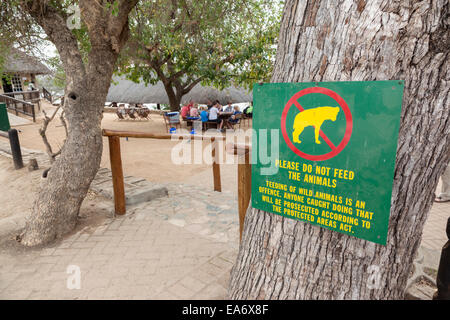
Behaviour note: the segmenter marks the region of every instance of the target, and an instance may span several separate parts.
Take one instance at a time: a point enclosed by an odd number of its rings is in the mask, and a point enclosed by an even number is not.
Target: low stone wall
[[[152,182],[150,182],[142,178],[138,178],[131,176],[125,176],[124,179],[125,195],[126,205],[132,205],[150,201],[157,198],[169,196],[167,188],[159,184]],[[112,174],[110,170],[106,168],[100,168],[95,178],[92,182],[90,188],[94,191],[109,199],[114,200],[114,194],[112,180]]]

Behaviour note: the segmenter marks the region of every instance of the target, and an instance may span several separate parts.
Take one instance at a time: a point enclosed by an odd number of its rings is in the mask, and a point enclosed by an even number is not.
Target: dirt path
[[[131,139],[121,139],[121,151],[124,174],[143,178],[153,182],[174,182],[194,184],[199,183],[213,187],[211,166],[204,164],[198,164],[178,165],[174,164],[171,158],[172,149],[178,143],[167,140],[143,139]],[[134,131],[153,133],[165,133],[166,129],[162,116],[153,114],[149,121],[117,120],[117,115],[110,113],[105,113],[102,122],[102,128],[106,129]],[[43,120],[39,119],[35,124],[13,126],[19,130],[19,137],[21,145],[26,148],[45,151],[45,146],[38,132]],[[48,127],[47,136],[54,150],[58,150],[63,143],[65,136],[65,131],[57,117]],[[236,165],[221,165],[222,189],[236,192],[237,186],[236,173],[237,169]],[[101,166],[110,169],[108,139],[104,137],[103,152]],[[44,102],[43,107],[49,115],[56,108]]]
[[[33,200],[39,184],[41,172],[37,171],[30,172],[26,169],[19,170],[15,170],[11,160],[0,156],[0,183],[2,192],[0,192],[0,203],[2,204],[0,207],[0,219],[4,219],[7,217],[13,218],[17,216],[21,216],[31,208]],[[14,201],[10,201],[13,197]]]
[[[19,170],[15,170],[11,158],[0,156],[0,240],[0,251],[19,248],[20,246],[15,242],[15,238],[25,226],[26,218],[32,208],[41,180],[42,173],[46,166],[42,166],[39,170],[29,172],[26,167]],[[111,201],[93,193],[89,192],[80,210],[80,217],[79,222],[76,228],[71,234],[86,227],[95,227],[101,224],[107,219],[112,217],[112,210]]]
[[[150,181],[159,182],[182,182],[199,173],[208,169],[208,165],[174,165],[171,160],[171,151],[176,142],[165,140],[135,139],[121,139],[122,161],[125,175],[131,175],[145,178]],[[128,130],[152,133],[163,133],[166,131],[162,116],[156,115],[151,115],[151,120],[147,121],[118,121],[116,114],[105,113],[102,123],[102,128],[118,130]],[[20,130],[19,137],[21,145],[26,148],[45,151],[45,146],[38,132],[41,125],[40,120],[38,123],[27,125],[15,126],[16,129]],[[55,119],[50,125],[47,132],[48,139],[56,151],[63,143],[65,136],[65,132],[58,119]],[[110,167],[109,162],[109,157],[108,140],[104,137],[103,157],[102,155],[101,167]]]

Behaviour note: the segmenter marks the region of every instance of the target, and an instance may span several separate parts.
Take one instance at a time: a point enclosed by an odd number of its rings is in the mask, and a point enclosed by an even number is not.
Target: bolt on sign
[[[252,152],[252,207],[308,223],[384,245],[387,237],[397,144],[404,85],[404,81],[371,81],[363,82],[281,83],[255,84],[253,91],[254,98]]]

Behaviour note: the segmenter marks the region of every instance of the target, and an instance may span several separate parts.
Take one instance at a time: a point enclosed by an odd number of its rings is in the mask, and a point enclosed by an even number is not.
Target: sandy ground
[[[43,167],[38,170],[30,172],[26,167],[19,170],[15,170],[11,159],[6,157],[0,156],[0,202],[2,205],[0,207],[0,251],[7,250],[14,253],[25,250],[23,246],[18,245],[17,241],[13,241],[19,233],[25,226],[27,216],[31,210],[42,178],[41,177],[45,168]],[[65,238],[84,228],[94,228],[113,216],[111,209],[111,201],[93,193],[89,192],[80,210],[79,221],[75,229],[64,237]]]
[[[150,181],[159,182],[178,182],[188,184],[197,184],[212,190],[213,186],[212,169],[210,165],[202,164],[174,165],[171,156],[172,148],[178,143],[166,140],[140,139],[121,139],[122,162],[125,175],[145,178]],[[0,157],[0,231],[0,254],[5,251],[12,255],[40,248],[30,249],[22,246],[14,239],[25,225],[25,218],[32,208],[34,199],[41,180],[43,168],[30,173],[26,167],[20,170],[14,170],[11,159]],[[434,204],[425,226],[421,244],[432,251],[432,259],[426,257],[426,261],[432,261],[433,268],[437,269],[440,250],[446,239],[444,230],[445,222],[449,214],[449,204]],[[108,222],[112,217],[112,206],[110,201],[89,192],[82,206],[80,212],[80,220],[75,230],[63,238],[66,238],[81,230],[94,230],[99,226]],[[152,115],[150,121],[118,121],[115,114],[104,114],[102,127],[108,129],[161,133],[165,133],[165,126],[162,117],[157,115]],[[38,132],[41,123],[38,119],[38,123],[14,126],[20,131],[20,141],[22,146],[30,149],[41,150],[46,149]],[[222,190],[237,193],[237,165],[221,165]],[[65,136],[64,129],[56,119],[51,125],[48,131],[48,136],[53,146],[61,145]],[[108,140],[104,137],[104,146],[101,167],[109,167],[109,155]],[[54,108],[45,104],[44,108],[50,111]],[[442,183],[439,183],[438,188],[439,191]]]
[[[193,164],[177,165],[172,162],[171,156],[172,148],[180,142],[167,140],[145,139],[129,139],[121,138],[121,151],[124,174],[143,178],[155,182],[176,182],[190,184],[199,184],[213,189],[213,183],[212,166],[207,164]],[[0,183],[1,187],[0,198],[0,248],[8,247],[14,242],[9,238],[17,236],[17,231],[25,227],[25,217],[31,210],[41,179],[42,172],[47,165],[42,165],[39,170],[30,172],[25,168],[18,170],[14,170],[11,159],[0,157]],[[152,114],[149,121],[117,120],[116,114],[104,113],[102,128],[106,129],[121,130],[155,133],[166,133],[166,128],[162,116]],[[83,204],[80,212],[81,220],[75,231],[88,226],[96,226],[111,215],[109,201],[93,194],[89,194]],[[19,137],[21,146],[29,149],[45,151],[45,146],[38,131],[42,124],[43,115],[39,114],[36,123],[29,121],[15,121],[13,115],[11,125],[19,131]],[[222,190],[237,192],[237,165],[221,165]],[[56,116],[47,129],[47,136],[54,150],[58,150],[65,138],[65,130]],[[101,163],[101,167],[110,168],[108,139],[104,137],[104,144]],[[49,116],[56,108],[43,101],[42,106]],[[15,201],[10,201],[12,196]]]
[[[129,139],[121,138],[121,151],[124,174],[143,178],[155,182],[176,182],[188,184],[199,184],[208,188],[213,188],[212,166],[205,164],[193,164],[177,165],[172,162],[171,155],[172,149],[178,142],[167,140],[143,139]],[[9,208],[6,200],[10,195],[4,192],[0,192],[0,200],[2,204],[0,211],[0,219],[3,213],[12,211],[19,212],[26,211],[31,207],[33,196],[28,192],[36,188],[36,183],[26,183],[28,176],[17,176],[17,171],[6,175],[0,173],[0,183],[6,188],[2,190],[14,189],[16,185],[27,186],[16,195],[19,201],[15,201],[13,208]],[[105,113],[102,122],[102,128],[106,129],[123,130],[156,133],[166,133],[166,128],[162,117],[158,115],[151,115],[149,121],[118,120],[115,114]],[[42,120],[38,119],[37,123],[13,126],[19,130],[20,144],[26,148],[38,150],[46,150],[38,131]],[[221,174],[222,190],[237,193],[237,165],[231,164],[224,164],[220,166]],[[55,148],[61,145],[65,136],[64,128],[60,124],[59,119],[55,119],[48,128],[48,136],[51,143]],[[434,204],[431,215],[439,218],[435,223],[437,228],[442,232],[442,225],[445,225],[445,220],[449,213],[447,204]],[[101,167],[110,168],[108,139],[104,137],[104,143]],[[42,105],[49,115],[55,108],[44,101]],[[8,170],[9,162],[0,163],[0,171]],[[33,182],[37,182],[40,178],[38,173],[31,173]],[[441,248],[440,239],[438,243],[434,243],[431,247]],[[436,190],[440,191],[440,182]]]
[[[34,123],[32,121],[27,119],[20,116],[16,116],[16,115],[10,112],[7,112],[8,116],[9,122],[11,126],[22,125],[30,124]]]
[[[124,174],[144,178],[150,181],[159,182],[199,183],[213,187],[213,182],[211,166],[206,164],[196,164],[178,165],[173,163],[171,159],[172,148],[179,142],[166,140],[121,138],[121,151]],[[150,120],[118,120],[116,114],[104,113],[102,124],[103,129],[135,131],[153,133],[166,133],[166,128],[162,116],[154,114],[150,116]],[[42,120],[38,118],[37,123],[25,125],[12,126],[19,130],[19,138],[22,146],[30,149],[46,151],[38,130],[41,126]],[[47,136],[54,150],[60,149],[65,137],[65,132],[57,116],[48,127]],[[237,186],[237,165],[221,165],[222,189],[236,192]],[[110,169],[108,139],[104,138],[103,152],[101,166]],[[49,115],[55,108],[44,101],[42,105]]]
[[[199,184],[212,190],[213,184],[212,166],[207,164],[174,164],[171,158],[172,148],[180,142],[166,140],[121,138],[121,151],[124,174],[143,178],[155,182],[176,182],[190,184]],[[40,183],[42,172],[45,166],[36,171],[30,172],[25,168],[20,170],[14,170],[11,160],[0,156],[0,183],[2,192],[0,192],[0,218],[2,222],[0,226],[0,233],[4,235],[24,227],[26,214],[31,210],[36,192]],[[104,113],[101,127],[105,129],[122,130],[155,133],[165,133],[166,129],[163,118],[158,115],[151,115],[149,121],[117,120],[116,114]],[[39,114],[36,123],[30,122],[26,124],[16,121],[12,122],[12,127],[19,131],[19,137],[21,146],[29,149],[45,151],[45,146],[38,131],[42,124],[43,115]],[[237,192],[237,165],[230,164],[221,166],[221,179],[223,191]],[[54,150],[58,150],[65,138],[65,130],[56,116],[47,129],[47,136]],[[89,195],[82,208],[81,213],[88,219],[94,211],[102,210],[108,206],[103,200]],[[101,163],[101,167],[110,168],[108,139],[104,137],[104,145]],[[48,115],[52,114],[56,108],[43,100],[41,105]],[[15,201],[10,201],[13,193]],[[99,216],[104,217],[108,213],[104,213]]]
[[[0,193],[0,203],[2,204],[0,207],[0,219],[10,219],[15,220],[15,215],[21,216],[23,212],[30,210],[41,178],[41,170],[30,172],[27,169],[15,170],[11,159],[3,157],[0,157],[0,180],[1,190],[5,191]],[[12,193],[15,201],[11,201]],[[19,191],[17,186],[21,186]]]

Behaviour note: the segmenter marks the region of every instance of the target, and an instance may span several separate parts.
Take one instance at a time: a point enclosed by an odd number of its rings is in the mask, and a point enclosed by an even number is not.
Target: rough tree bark
[[[166,83],[164,83],[164,87],[169,100],[169,103],[170,111],[179,111],[180,109],[182,96],[180,92],[173,88],[171,81]]]
[[[437,182],[450,158],[449,61],[449,41],[448,26],[449,4],[446,0],[428,1],[411,1],[387,0],[369,1],[359,0],[329,1],[325,0],[305,1],[288,0],[285,6],[272,82],[286,82],[405,79],[405,87],[397,154],[387,245],[383,246],[273,214],[249,208],[246,216],[244,233],[238,257],[231,275],[229,296],[234,299],[399,299],[403,298],[408,275],[421,238],[422,230],[432,203]]]
[[[102,112],[117,57],[128,36],[128,14],[138,1],[119,1],[119,11],[115,16],[105,9],[105,2],[79,0],[81,18],[87,26],[91,49],[88,55],[88,62],[84,63],[76,39],[66,23],[67,18],[44,0],[22,2],[23,9],[30,14],[43,29],[58,50],[66,73],[65,104],[64,109],[68,125],[68,135],[60,155],[49,172],[46,181],[41,187],[31,213],[28,217],[25,230],[21,237],[21,243],[30,246],[49,242],[73,229],[76,223],[81,204],[87,193],[89,187],[99,168],[102,152],[102,143],[101,126]]]
[[[187,73],[185,71],[181,71],[175,72],[175,68],[170,58],[166,63],[169,75],[163,78],[164,86],[169,99],[170,111],[179,111],[181,104],[181,100],[184,95],[190,92],[190,91],[200,80],[200,79],[193,82],[193,84],[183,83],[182,77]],[[159,66],[160,71],[162,66]]]
[[[201,77],[187,84],[182,84],[180,79],[171,80],[168,84],[164,84],[165,89],[169,99],[170,111],[177,111],[180,109],[181,101],[184,95],[188,94],[197,84],[201,82],[202,78]]]

